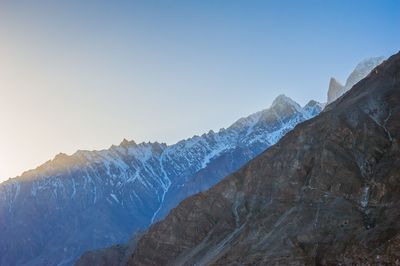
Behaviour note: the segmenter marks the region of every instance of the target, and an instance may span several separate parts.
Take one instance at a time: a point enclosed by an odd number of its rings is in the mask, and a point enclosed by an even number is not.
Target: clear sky
[[[268,107],[276,95],[284,93],[303,105],[310,99],[325,101],[329,77],[334,76],[343,81],[359,61],[370,56],[388,56],[400,49],[400,1],[339,1],[246,1],[226,0],[172,1],[81,1],[34,1],[2,0],[0,4],[0,180],[15,176],[52,158],[59,152],[70,154],[79,149],[102,149],[118,143],[124,138],[140,141],[155,141],[173,143],[183,138],[227,126],[238,118]]]

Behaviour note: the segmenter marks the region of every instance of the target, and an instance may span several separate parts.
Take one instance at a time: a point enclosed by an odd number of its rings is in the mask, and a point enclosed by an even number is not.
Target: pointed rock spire
[[[125,137],[120,144],[121,147],[128,148],[129,146],[133,146],[136,145],[135,141],[131,140],[132,141],[128,141]]]
[[[327,102],[328,104],[332,102],[341,96],[344,92],[344,87],[339,81],[332,77],[331,78],[329,84],[329,86],[327,96]]]

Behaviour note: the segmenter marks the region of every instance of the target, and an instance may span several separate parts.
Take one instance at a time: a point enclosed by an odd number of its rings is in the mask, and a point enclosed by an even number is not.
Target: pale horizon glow
[[[0,140],[0,182],[40,165],[61,152],[71,154],[79,150],[97,150],[109,148],[113,144],[119,144],[124,138],[141,142],[156,141],[171,144],[183,139],[228,126],[239,118],[269,107],[275,97],[280,94],[285,94],[302,105],[313,99],[324,103],[330,76],[337,77],[342,83],[359,61],[372,56],[389,56],[399,50],[400,2],[396,1],[295,1],[82,1],[7,1],[0,2]]]

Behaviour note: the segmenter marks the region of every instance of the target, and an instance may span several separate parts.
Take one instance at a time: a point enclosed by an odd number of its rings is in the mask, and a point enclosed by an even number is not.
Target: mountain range
[[[119,249],[113,247],[114,257],[109,257],[106,250],[97,254],[109,265],[333,265],[399,265],[400,258],[400,52],[377,67],[342,97],[327,106],[321,114],[297,126],[277,143],[207,191],[199,193],[186,199],[170,212],[164,220],[152,225],[148,231],[131,242],[131,246]],[[99,262],[92,253],[79,260],[78,265],[88,265],[92,262]],[[132,254],[123,253],[131,250]]]
[[[285,134],[298,124],[318,114],[322,108],[321,104],[311,100],[304,108],[284,95],[280,95],[274,101],[271,107],[239,120],[226,129],[222,129],[217,133],[212,131],[171,145],[160,143],[143,143],[137,144],[133,141],[123,140],[120,145],[99,151],[79,151],[72,155],[60,154],[36,169],[26,172],[19,177],[3,182],[0,186],[0,265],[70,265],[86,250],[100,248],[127,241],[134,232],[145,229],[153,222],[163,217],[182,200],[191,195],[207,189],[276,142]]]
[[[136,233],[146,230],[151,224],[162,219],[183,200],[190,196],[208,189],[274,144],[297,125],[321,113],[323,105],[315,101],[311,101],[303,107],[284,95],[279,95],[270,108],[240,119],[226,129],[197,136],[169,145],[162,143],[143,143],[137,144],[133,141],[123,140],[120,144],[101,151],[79,151],[72,155],[59,154],[53,159],[35,169],[0,184],[0,265],[71,265],[83,252],[129,241],[136,244]],[[117,248],[117,255],[122,250]]]

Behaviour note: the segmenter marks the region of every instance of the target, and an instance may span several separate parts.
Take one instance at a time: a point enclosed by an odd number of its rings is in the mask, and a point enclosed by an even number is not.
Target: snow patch
[[[116,195],[112,193],[110,195],[119,205],[120,203],[120,202]]]
[[[363,188],[360,204],[362,208],[366,208],[368,206],[369,198],[369,191],[370,187],[368,186],[367,186]]]

